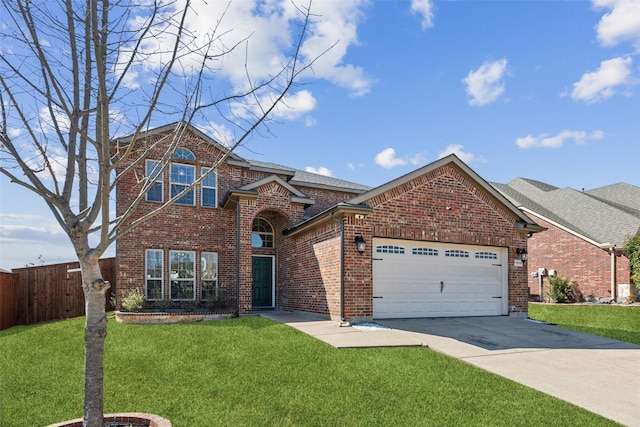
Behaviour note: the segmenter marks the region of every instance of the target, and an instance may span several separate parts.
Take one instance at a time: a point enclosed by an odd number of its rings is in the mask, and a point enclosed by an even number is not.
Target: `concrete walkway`
[[[275,311],[260,313],[264,317],[286,324],[338,348],[412,346],[425,346],[561,399],[628,426],[640,427],[640,346],[562,329],[555,326],[506,316],[494,317],[378,320],[376,328],[362,330],[351,326],[340,326],[337,321],[315,319],[292,313]]]

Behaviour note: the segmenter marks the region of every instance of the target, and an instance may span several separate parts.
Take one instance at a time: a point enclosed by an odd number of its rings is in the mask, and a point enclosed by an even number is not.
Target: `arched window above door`
[[[252,247],[257,248],[274,248],[274,235],[273,228],[269,222],[261,218],[256,218],[253,223],[252,230]]]

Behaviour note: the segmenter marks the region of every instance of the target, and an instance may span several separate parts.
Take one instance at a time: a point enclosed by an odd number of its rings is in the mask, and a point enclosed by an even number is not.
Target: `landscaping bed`
[[[180,311],[151,311],[147,312],[143,311],[138,312],[126,311],[115,311],[115,320],[121,323],[140,324],[158,324],[185,323],[217,320],[228,319],[237,317],[236,311],[196,311],[192,312]]]

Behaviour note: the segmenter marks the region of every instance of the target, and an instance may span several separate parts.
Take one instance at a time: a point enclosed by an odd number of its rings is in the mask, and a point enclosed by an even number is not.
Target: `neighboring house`
[[[627,184],[621,183],[585,191],[579,191],[569,188],[560,188],[530,179],[517,178],[506,184],[492,184],[503,194],[538,224],[549,230],[529,238],[528,251],[529,286],[532,293],[539,297],[542,284],[543,299],[548,291],[548,276],[538,276],[539,269],[545,269],[547,273],[552,272],[576,282],[583,297],[587,300],[621,300],[635,292],[630,285],[629,261],[622,252],[625,240],[636,235],[640,230],[640,188]]]
[[[177,203],[117,240],[118,300],[129,288],[142,288],[149,300],[198,301],[213,298],[242,315],[257,309],[272,308],[317,314],[329,318],[354,322],[378,318],[515,315],[526,316],[528,299],[527,272],[518,255],[527,246],[527,234],[543,230],[453,154],[376,188],[272,164],[250,160],[231,154],[209,178]],[[146,175],[156,182],[134,214],[138,218],[179,192],[224,155],[226,149],[190,125],[168,169],[160,174],[152,169],[164,150],[147,151],[147,161],[130,169],[117,187],[117,212],[122,214],[138,194],[141,178]],[[154,129],[135,142],[137,150],[147,150],[149,141],[157,141],[174,130],[176,124]],[[133,141],[125,139],[118,142],[128,144]]]

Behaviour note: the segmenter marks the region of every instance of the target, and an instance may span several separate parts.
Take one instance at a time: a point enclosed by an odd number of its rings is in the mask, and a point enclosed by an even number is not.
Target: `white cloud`
[[[564,130],[555,135],[542,134],[537,136],[529,135],[525,137],[517,138],[515,142],[521,149],[538,148],[561,148],[566,141],[573,141],[577,145],[582,145],[586,144],[591,140],[597,140],[604,137],[604,132],[600,130],[596,130],[590,133],[584,131]]]
[[[192,36],[192,40],[185,39],[185,50],[204,45],[209,39],[211,48],[207,53],[212,58],[209,63],[217,78],[225,77],[236,88],[247,88],[247,70],[255,82],[273,76],[283,67],[292,51],[303,16],[291,0],[244,0],[235,2],[212,1],[206,2],[195,2],[190,5],[190,13],[186,21],[187,33]],[[367,93],[373,83],[362,68],[343,62],[349,47],[358,43],[357,28],[364,17],[363,11],[370,3],[366,0],[347,1],[320,1],[311,3],[311,20],[308,31],[308,37],[300,51],[300,60],[306,62],[317,59],[307,77],[324,79],[345,88],[357,96]],[[132,79],[126,81],[127,86],[133,88],[140,84],[149,72],[159,69],[166,58],[160,54],[148,55],[160,52],[170,52],[173,41],[170,35],[176,32],[165,26],[155,29],[142,47],[144,59],[132,69]],[[187,53],[180,57],[180,66],[187,73],[198,68],[201,56]],[[146,8],[140,8],[141,12],[131,22],[131,29],[141,28]],[[184,0],[180,0],[165,11],[167,16],[184,7]],[[120,63],[125,64],[127,51],[123,49]],[[235,46],[234,51],[227,51]]]
[[[375,156],[375,163],[386,169],[391,169],[398,166],[402,166],[407,164],[407,161],[402,159],[396,158],[396,151],[392,148],[387,148]]]
[[[365,165],[361,163],[357,164],[356,164],[349,162],[347,165],[348,169],[352,171],[356,171],[356,170],[361,168]]]
[[[636,0],[593,0],[593,5],[598,9],[608,9],[609,11],[603,15],[596,27],[597,35],[600,42],[605,46],[613,46],[625,40],[630,40],[635,44],[636,48],[640,50],[640,1]]]
[[[447,156],[451,154],[455,154],[459,159],[468,164],[473,161],[478,161],[483,163],[487,162],[481,157],[479,157],[472,153],[467,152],[463,151],[463,145],[459,144],[449,144],[444,150],[440,151],[438,158],[442,158]]]
[[[321,167],[317,168],[311,166],[307,166],[304,171],[308,172],[318,174],[330,177],[334,177],[332,171],[325,167]]]
[[[434,5],[431,0],[411,0],[411,11],[415,14],[420,15],[422,19],[421,22],[422,30],[433,26],[433,14]]]
[[[602,61],[599,68],[595,71],[585,73],[578,82],[574,83],[574,87],[571,96],[573,99],[580,100],[590,103],[600,101],[610,97],[616,93],[615,88],[621,86],[631,84],[631,69],[632,59],[629,57],[626,58],[619,57],[608,60]]]
[[[471,71],[463,81],[466,86],[466,91],[470,98],[468,103],[473,106],[482,106],[495,101],[504,92],[505,88],[503,81],[507,71],[508,60],[505,58],[499,60],[490,62],[486,62],[477,69]]]

